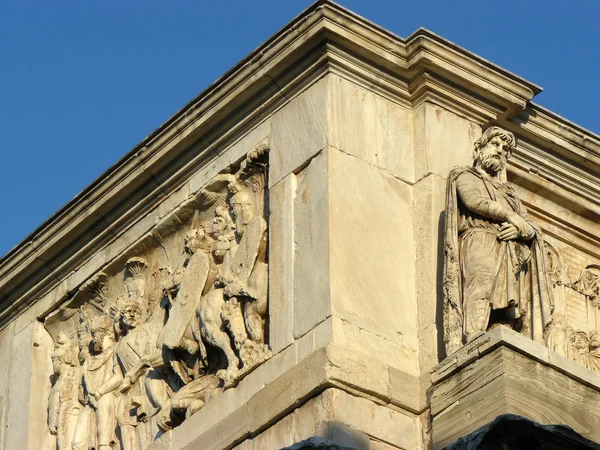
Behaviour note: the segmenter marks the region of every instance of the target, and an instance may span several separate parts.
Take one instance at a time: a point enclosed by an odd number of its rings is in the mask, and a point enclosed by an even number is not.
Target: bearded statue
[[[503,324],[544,344],[544,333],[551,321],[551,297],[550,284],[546,273],[542,234],[538,225],[530,219],[515,190],[506,182],[505,167],[516,145],[514,134],[497,127],[488,128],[475,144],[472,166],[456,167],[450,173],[447,186],[445,240],[444,295],[444,329],[447,354],[451,353],[495,326]]]

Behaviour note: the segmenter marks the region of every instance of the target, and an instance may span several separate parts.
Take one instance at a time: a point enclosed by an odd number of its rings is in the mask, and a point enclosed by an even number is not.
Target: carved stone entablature
[[[122,450],[144,449],[161,433],[178,425],[224,390],[234,388],[243,377],[272,355],[265,339],[268,282],[267,229],[268,200],[266,186],[268,146],[263,143],[250,151],[242,162],[212,179],[196,196],[176,211],[171,219],[159,226],[119,261],[105,268],[79,289],[73,298],[45,318],[45,326],[56,344],[53,359],[54,379],[49,401],[48,431],[44,448],[110,448],[118,444]]]

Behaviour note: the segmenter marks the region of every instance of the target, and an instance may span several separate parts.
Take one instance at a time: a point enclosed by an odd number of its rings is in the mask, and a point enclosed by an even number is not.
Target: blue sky
[[[309,0],[202,1],[180,0],[79,0],[75,1],[9,0],[0,5],[0,114],[2,175],[0,179],[1,205],[0,236],[0,256],[6,253],[181,107],[310,4]],[[600,64],[598,58],[600,1],[465,1],[343,0],[339,3],[405,38],[421,25],[545,88],[535,101],[598,134],[600,126],[597,104],[600,100]]]

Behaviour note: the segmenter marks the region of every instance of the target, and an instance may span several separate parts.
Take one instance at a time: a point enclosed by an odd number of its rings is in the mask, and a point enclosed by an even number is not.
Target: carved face
[[[590,341],[589,346],[590,350],[594,350],[600,348],[600,333],[593,331],[590,336]]]
[[[52,366],[54,374],[59,375],[60,375],[63,361],[63,352],[61,351],[56,351],[51,355]]]
[[[112,330],[104,328],[97,328],[92,331],[92,342],[93,350],[99,353],[110,347],[114,341],[114,336]]]
[[[234,234],[236,227],[227,211],[221,211],[213,220],[211,231],[214,238],[217,239],[222,236],[226,237]]]
[[[218,208],[216,217],[213,220],[211,232],[216,240],[214,244],[213,255],[219,260],[223,258],[226,253],[231,247],[234,240],[235,240],[236,226],[233,222],[228,212],[225,208]]]
[[[238,235],[242,236],[246,225],[253,219],[255,215],[251,195],[243,191],[235,195],[231,200],[231,211]]]
[[[127,328],[132,329],[137,327],[141,322],[142,317],[142,313],[141,308],[137,305],[129,301],[121,311],[121,321]]]
[[[66,336],[59,334],[57,337],[57,345],[51,356],[52,365],[55,374],[59,375],[66,366],[74,366],[77,364],[76,355],[77,348],[74,343],[70,342]]]
[[[484,169],[491,172],[497,173],[503,170],[507,161],[509,148],[509,144],[500,136],[496,136],[487,142],[480,150],[479,158]]]
[[[190,230],[186,237],[186,247],[193,252],[200,250],[206,252],[210,252],[211,248],[211,242],[208,238],[205,232],[202,228],[197,228]]]
[[[575,333],[572,337],[571,341],[574,348],[580,351],[582,351],[587,350],[589,346],[587,337],[582,333]]]

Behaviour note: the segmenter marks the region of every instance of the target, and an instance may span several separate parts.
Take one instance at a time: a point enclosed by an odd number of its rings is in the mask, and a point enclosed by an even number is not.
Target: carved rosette
[[[268,276],[266,189],[268,145],[262,144],[253,149],[227,173],[218,175],[158,225],[150,235],[83,285],[70,301],[45,318],[45,326],[55,341],[54,364],[54,384],[50,394],[47,445],[78,448],[110,448],[118,443],[123,450],[144,449],[161,431],[175,427],[225,389],[233,389],[241,379],[272,355],[264,336],[267,311]],[[74,405],[82,412],[73,416]]]

